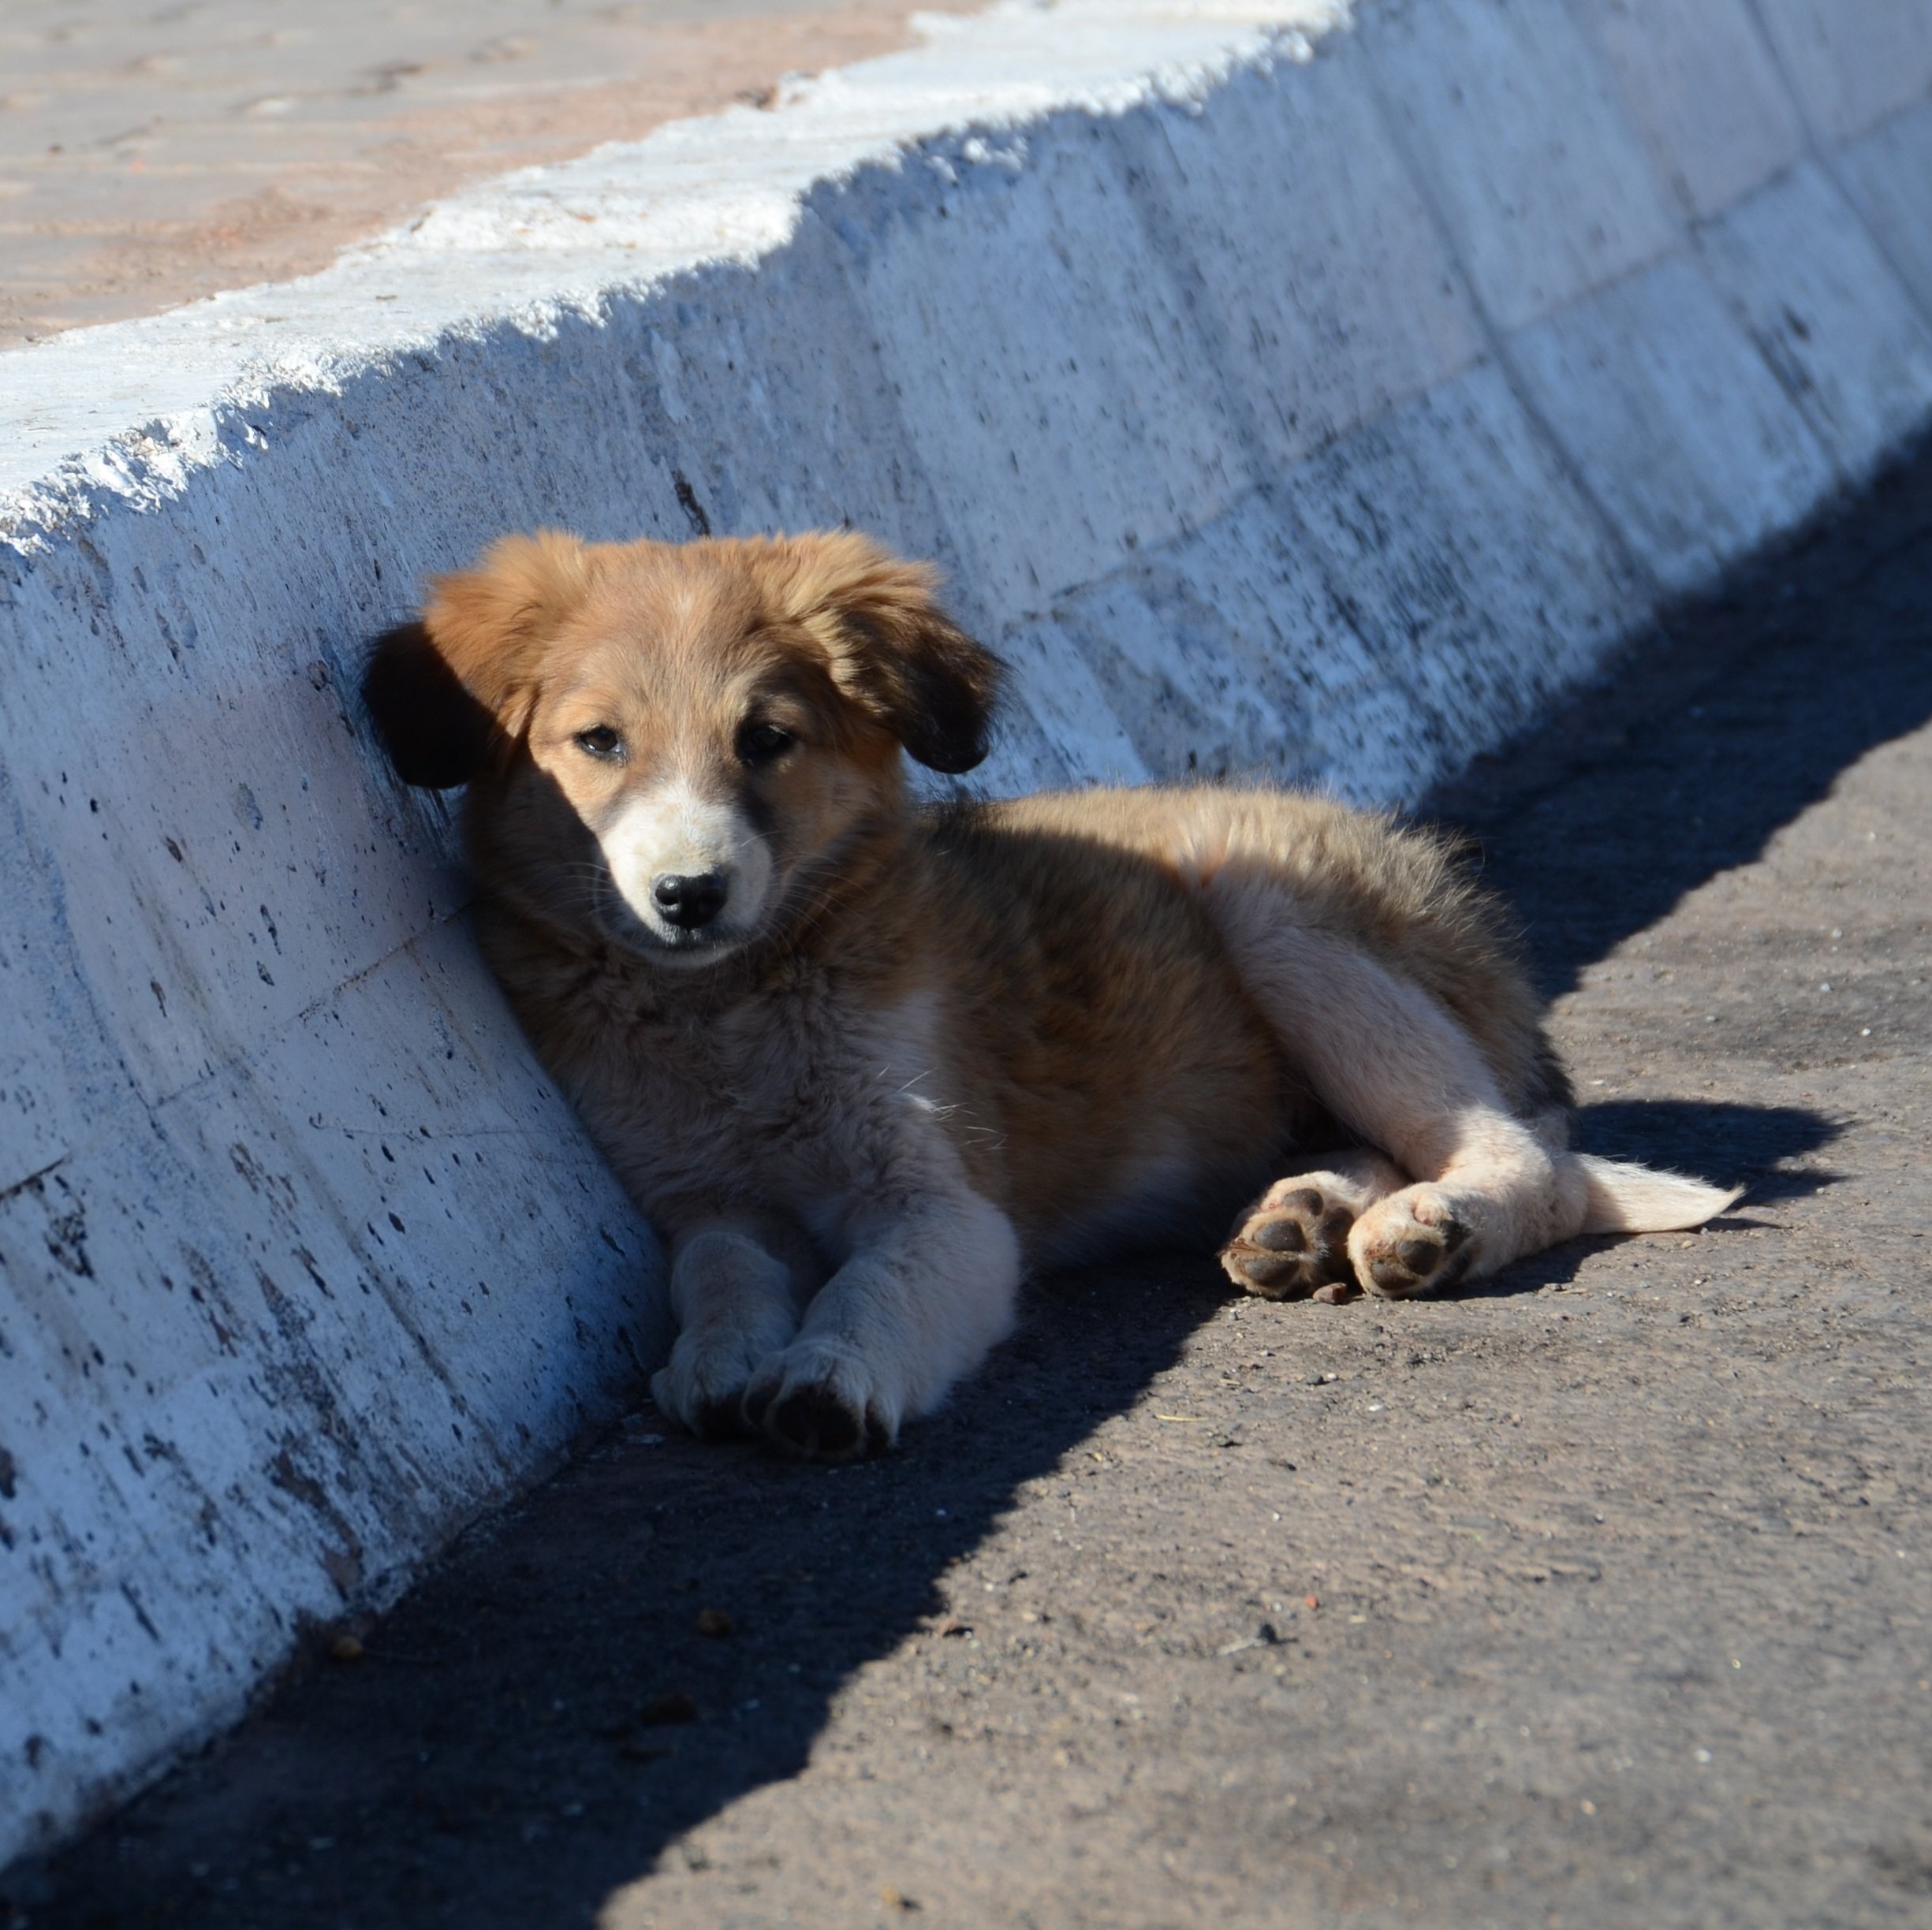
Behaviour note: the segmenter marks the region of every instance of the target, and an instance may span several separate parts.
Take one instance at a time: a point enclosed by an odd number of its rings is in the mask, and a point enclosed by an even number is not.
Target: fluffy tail
[[[1663,1231],[1699,1227],[1740,1198],[1744,1188],[1725,1189],[1673,1173],[1583,1154],[1572,1155],[1586,1177],[1587,1201],[1583,1233]]]

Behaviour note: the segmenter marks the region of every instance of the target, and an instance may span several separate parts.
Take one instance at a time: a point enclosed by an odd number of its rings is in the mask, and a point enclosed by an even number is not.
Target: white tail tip
[[[1679,1175],[1579,1153],[1573,1156],[1587,1178],[1587,1204],[1583,1233],[1646,1232],[1688,1229],[1702,1225],[1740,1198],[1744,1188],[1725,1189]]]

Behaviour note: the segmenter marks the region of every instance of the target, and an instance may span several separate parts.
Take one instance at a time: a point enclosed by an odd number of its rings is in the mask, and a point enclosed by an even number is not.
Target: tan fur
[[[1695,1224],[1730,1196],[1564,1150],[1566,1091],[1505,918],[1437,837],[1322,799],[1260,788],[1092,791],[929,811],[908,803],[900,752],[955,770],[980,756],[999,668],[938,608],[931,574],[849,534],[764,540],[590,546],[552,535],[499,543],[476,571],[441,579],[423,621],[383,640],[366,687],[401,769],[426,782],[471,781],[465,818],[487,950],[532,1038],[633,1194],[667,1235],[679,1339],[655,1386],[662,1405],[700,1431],[756,1423],[800,1451],[836,1456],[891,1440],[1005,1332],[1027,1269],[1094,1257],[1125,1236],[1211,1235],[1246,1197],[1222,1261],[1238,1284],[1271,1297],[1413,1293],[1485,1271],[1586,1228]],[[717,900],[700,926],[684,915],[694,879]]]

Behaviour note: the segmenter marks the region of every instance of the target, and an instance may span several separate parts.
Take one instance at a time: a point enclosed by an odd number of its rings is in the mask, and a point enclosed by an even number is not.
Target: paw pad
[[[1224,1269],[1237,1285],[1260,1297],[1281,1300],[1309,1298],[1326,1286],[1349,1278],[1345,1242],[1353,1217],[1345,1207],[1330,1205],[1318,1189],[1304,1187],[1270,1195],[1242,1222],[1220,1256]]]
[[[864,1437],[862,1421],[828,1388],[810,1387],[796,1390],[777,1403],[766,1416],[766,1429],[777,1440],[810,1456],[844,1459],[856,1451]]]
[[[811,1384],[782,1390],[770,1383],[755,1386],[746,1395],[741,1409],[744,1421],[790,1451],[813,1460],[845,1461],[884,1451],[892,1445],[890,1429],[871,1411],[860,1412],[832,1385]]]
[[[1307,1233],[1297,1219],[1285,1217],[1259,1220],[1244,1229],[1244,1237],[1253,1244],[1270,1252],[1300,1254],[1307,1246]]]
[[[1445,1216],[1434,1224],[1413,1218],[1401,1237],[1370,1243],[1361,1257],[1371,1290],[1384,1297],[1401,1298],[1453,1285],[1464,1276],[1475,1256],[1468,1227],[1452,1216]]]

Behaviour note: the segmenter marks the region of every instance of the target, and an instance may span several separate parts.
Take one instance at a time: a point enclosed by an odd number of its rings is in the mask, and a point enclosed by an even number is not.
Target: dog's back
[[[1290,912],[1297,925],[1330,933],[1429,991],[1473,1034],[1510,1105],[1527,1119],[1570,1103],[1568,1081],[1543,1036],[1541,1003],[1524,972],[1515,927],[1504,904],[1473,881],[1450,839],[1321,797],[1267,787],[1161,786],[1039,794],[982,807],[978,819],[988,832],[1019,844],[1031,840],[1069,853],[1080,848],[1130,852],[1180,883],[1193,901],[1212,883],[1218,896],[1252,885],[1277,917]]]

